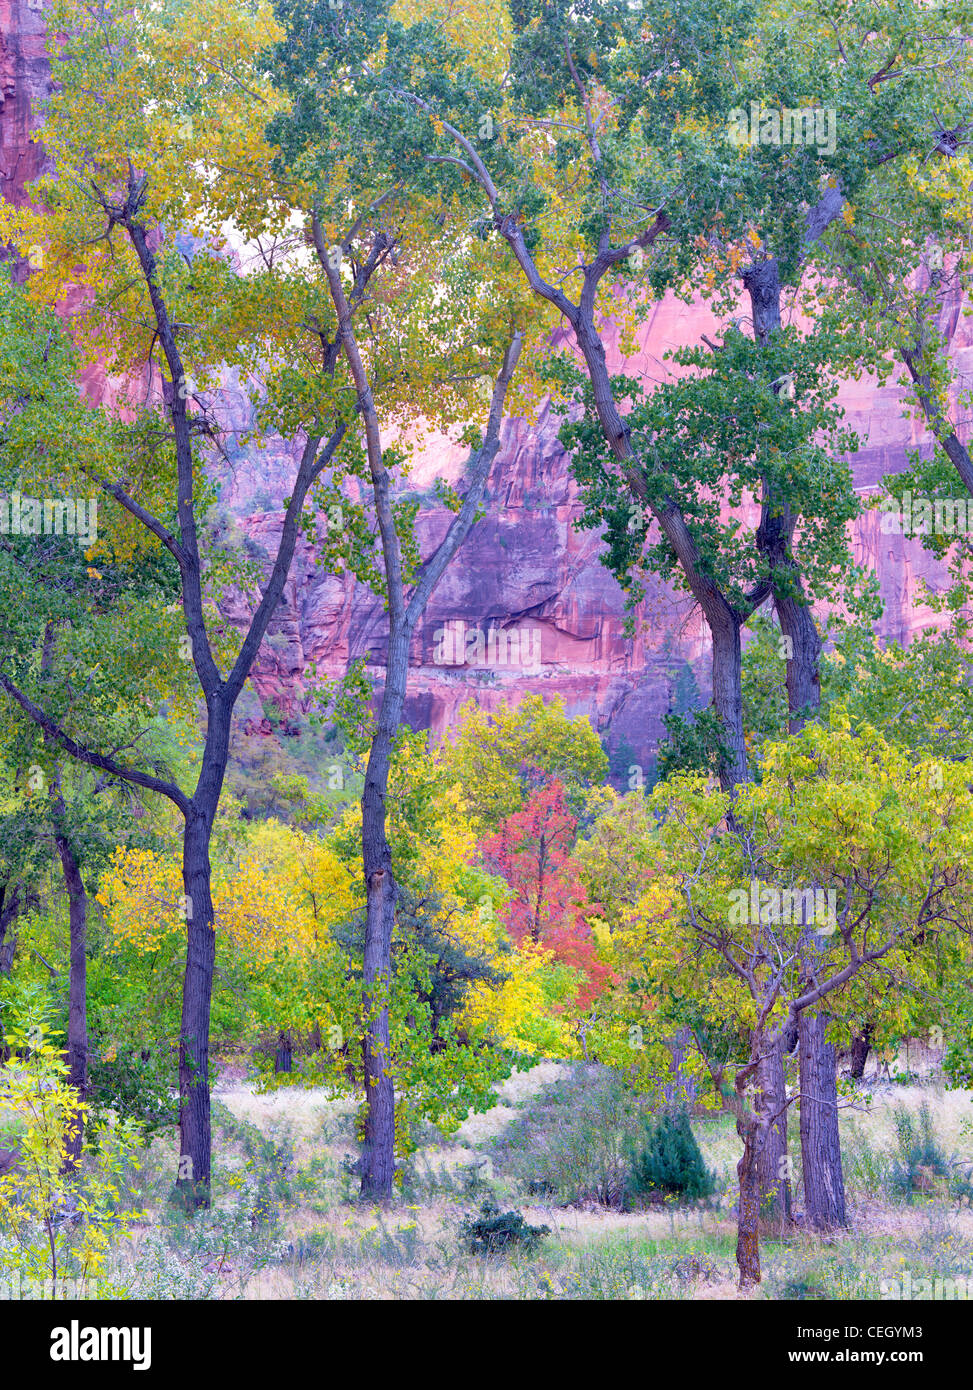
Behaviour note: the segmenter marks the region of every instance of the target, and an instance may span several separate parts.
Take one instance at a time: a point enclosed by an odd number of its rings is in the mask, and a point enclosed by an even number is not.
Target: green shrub
[[[895,1111],[896,1149],[891,1172],[893,1189],[910,1201],[915,1193],[930,1193],[932,1180],[939,1179],[947,1180],[953,1176],[949,1158],[942,1149],[935,1135],[928,1102],[921,1103],[917,1117],[901,1107]]]
[[[573,1075],[544,1088],[491,1147],[496,1166],[513,1175],[530,1195],[564,1204],[593,1202],[624,1211],[628,1203],[630,1146],[641,1130],[644,1107],[623,1076],[598,1066],[578,1067]]]
[[[176,1054],[163,1043],[144,1049],[114,1045],[109,1050],[106,1040],[96,1038],[89,1052],[90,1065],[88,1100],[93,1109],[100,1112],[113,1111],[120,1119],[133,1121],[144,1138],[174,1126],[178,1119],[178,1100],[173,1089],[178,1079]]]
[[[468,1214],[459,1228],[463,1245],[471,1254],[491,1254],[505,1250],[514,1245],[520,1246],[530,1254],[536,1249],[542,1237],[550,1232],[548,1226],[536,1227],[527,1224],[522,1213],[513,1210],[501,1213],[495,1200],[489,1197],[482,1204],[478,1215]]]
[[[693,1200],[704,1198],[712,1193],[715,1183],[714,1176],[706,1168],[686,1110],[663,1110],[657,1117],[645,1121],[642,1141],[632,1154],[630,1183],[633,1193],[641,1195],[659,1194]]]
[[[885,1147],[875,1142],[857,1124],[851,1124],[846,1134],[842,1135],[842,1161],[846,1190],[874,1196],[881,1194],[888,1195],[891,1178],[889,1167],[889,1155]]]

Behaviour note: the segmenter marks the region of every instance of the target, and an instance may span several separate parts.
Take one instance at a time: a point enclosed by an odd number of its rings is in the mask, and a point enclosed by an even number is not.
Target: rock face
[[[624,595],[599,560],[601,547],[596,535],[573,528],[580,510],[552,415],[543,407],[534,426],[509,420],[489,483],[489,513],[476,527],[435,593],[413,647],[407,718],[439,736],[452,725],[463,702],[471,699],[488,708],[531,691],[563,696],[569,712],[588,714],[622,764],[650,765],[666,711],[702,702],[707,688],[707,633],[688,601],[657,582],[642,603],[635,637],[624,636]],[[321,572],[309,547],[301,547],[253,679],[259,694],[290,714],[308,706],[307,667],[332,680],[362,655],[379,685],[385,630],[382,603],[354,580]],[[43,14],[24,0],[0,0],[0,176],[4,198],[22,201],[25,184],[44,169],[44,152],[32,136],[50,79],[43,47]],[[874,511],[853,527],[854,558],[878,575],[885,606],[881,634],[905,642],[937,619],[917,598],[920,581],[939,583],[943,573],[916,541],[882,534]],[[901,390],[865,380],[847,383],[840,395],[849,426],[867,443],[853,461],[857,488],[865,490],[904,466],[908,449],[929,447],[929,436],[902,415]],[[221,472],[222,499],[253,546],[274,554],[296,454],[281,440],[264,452],[238,452]],[[666,298],[652,309],[628,369],[658,381],[666,371],[665,354],[717,329],[706,307]],[[463,457],[442,439],[428,447],[410,479],[412,489],[429,490],[438,475],[455,482],[462,478]],[[957,301],[946,306],[943,324],[961,372],[973,370],[973,335]],[[417,528],[424,555],[442,537],[451,516],[428,495],[420,509]],[[249,422],[246,400],[228,378],[219,408]],[[256,596],[236,594],[225,606],[228,620],[243,625]],[[107,386],[97,369],[86,380],[90,396],[100,400]],[[613,371],[623,366],[616,344],[610,351]]]
[[[0,196],[18,206],[25,201],[24,184],[37,177],[47,167],[43,146],[31,137],[40,122],[39,108],[50,87],[49,65],[44,45],[45,36],[42,0],[34,6],[21,0],[0,0]]]
[[[544,407],[532,428],[519,420],[508,421],[489,485],[489,514],[476,526],[435,593],[413,647],[408,719],[440,736],[454,723],[460,706],[471,698],[488,709],[531,690],[563,697],[570,713],[588,713],[622,768],[651,766],[666,712],[703,702],[708,690],[709,633],[689,600],[655,581],[641,606],[635,637],[624,636],[624,595],[600,561],[602,546],[594,534],[573,529],[580,509],[551,413]],[[319,573],[306,552],[298,559],[255,682],[260,693],[288,710],[300,708],[305,696],[302,677],[309,663],[332,678],[344,672],[349,660],[364,656],[379,681],[385,633],[382,605],[362,586]],[[881,514],[872,510],[852,527],[854,560],[878,576],[885,608],[881,635],[904,643],[939,619],[919,598],[922,581],[938,588],[945,570],[915,540],[881,533]],[[848,424],[867,443],[853,461],[856,487],[864,492],[906,465],[907,449],[928,449],[928,437],[903,415],[901,391],[852,381],[840,393]],[[627,367],[656,380],[664,370],[663,353],[715,329],[705,308],[667,299],[657,306],[643,330],[640,353]],[[415,487],[427,486],[438,474],[454,482],[461,476],[461,461],[445,441],[429,448],[412,480]],[[428,555],[447,528],[450,514],[431,504],[419,510],[421,552]],[[245,517],[246,530],[274,553],[280,512]],[[952,347],[961,369],[973,365],[968,320],[953,317]],[[242,512],[259,483],[242,471],[226,496]],[[275,490],[277,469],[263,472],[263,488]],[[245,617],[242,595],[234,619]]]

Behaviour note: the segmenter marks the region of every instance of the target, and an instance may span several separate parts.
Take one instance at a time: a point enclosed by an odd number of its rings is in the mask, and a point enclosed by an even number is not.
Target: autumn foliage
[[[587,900],[572,853],[577,833],[577,819],[567,807],[564,785],[556,778],[532,792],[521,810],[509,815],[497,833],[483,838],[480,848],[491,871],[501,874],[514,894],[502,917],[511,936],[518,946],[526,940],[551,951],[556,960],[578,972],[581,982],[575,1003],[584,1008],[600,995],[611,980],[611,972],[599,959],[586,918]]]

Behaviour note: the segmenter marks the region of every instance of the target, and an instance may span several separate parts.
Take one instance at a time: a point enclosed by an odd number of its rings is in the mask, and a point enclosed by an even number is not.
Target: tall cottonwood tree
[[[78,399],[75,358],[56,318],[38,311],[6,275],[0,283],[0,338],[4,363],[0,376],[0,493],[13,513],[0,544],[0,691],[6,716],[2,743],[18,811],[5,822],[4,851],[15,879],[10,908],[39,899],[28,886],[53,851],[68,903],[67,1078],[83,1104],[88,1092],[87,971],[88,876],[119,823],[117,787],[105,774],[96,780],[71,763],[48,728],[42,727],[9,695],[12,689],[30,688],[55,723],[68,717],[78,737],[119,748],[142,744],[165,695],[178,698],[183,663],[172,664],[159,642],[159,610],[176,595],[175,585],[165,583],[151,559],[116,555],[110,518],[102,516],[100,570],[84,557],[98,536],[97,501],[62,498],[79,481],[78,464],[96,457],[91,445],[96,434],[112,435],[108,419],[84,412]],[[79,1109],[68,1142],[68,1167],[76,1167],[83,1142],[83,1110]],[[92,652],[110,652],[113,659],[86,670]],[[38,523],[54,521],[54,534],[38,534]]]
[[[180,1132],[179,1186],[189,1207],[208,1203],[211,1168],[209,1037],[215,942],[209,848],[227,764],[232,713],[281,597],[300,533],[302,512],[318,479],[333,478],[350,419],[325,392],[292,428],[298,456],[276,556],[238,651],[221,671],[222,626],[210,617],[214,590],[241,573],[222,555],[205,556],[206,446],[221,436],[218,401],[203,397],[190,372],[214,378],[225,361],[281,363],[280,338],[305,327],[306,305],[288,304],[282,326],[264,312],[291,288],[269,252],[249,275],[218,254],[195,258],[180,254],[168,226],[214,237],[228,221],[255,238],[273,238],[291,215],[270,172],[270,149],[259,136],[273,97],[253,61],[275,32],[261,6],[198,7],[174,29],[160,7],[65,4],[51,12],[52,30],[71,37],[51,42],[59,61],[59,88],[49,107],[44,136],[58,173],[33,189],[37,209],[4,210],[5,228],[18,246],[45,246],[29,291],[54,305],[68,282],[80,280],[91,292],[71,324],[82,349],[156,395],[156,408],[147,412],[122,391],[120,400],[138,415],[123,475],[104,476],[104,452],[89,420],[90,452],[78,460],[77,473],[90,477],[175,563],[185,635],[172,637],[172,661],[190,657],[206,709],[197,785],[189,792],[166,776],[104,751],[78,736],[70,712],[58,720],[44,707],[42,694],[0,672],[0,686],[48,737],[74,758],[171,801],[183,818],[183,875],[187,949],[179,1046]],[[288,418],[287,394],[255,389],[258,399],[279,424]],[[339,358],[340,340],[317,337],[326,382]],[[376,266],[372,260],[359,268],[351,291],[357,299]],[[209,77],[200,89],[197,62],[208,65]],[[46,443],[56,435],[49,419]]]
[[[966,66],[962,34],[969,7],[948,5],[932,16],[927,7],[903,2],[880,14],[871,6],[851,6],[826,29],[808,32],[799,6],[783,33],[767,44],[754,77],[765,109],[801,107],[801,92],[815,90],[817,108],[830,113],[836,145],[825,194],[805,213],[807,193],[794,185],[789,165],[797,163],[793,149],[750,147],[742,151],[753,172],[745,201],[760,242],[760,255],[743,272],[755,337],[763,342],[781,331],[783,289],[798,287],[832,259],[831,247],[855,236],[856,207],[902,206],[891,189],[906,182],[920,155],[948,158],[956,142],[948,129],[964,130],[967,112],[958,70]],[[825,1014],[812,1013],[798,1020],[802,1139],[806,1218],[818,1230],[845,1223],[841,1166],[834,1048],[824,1040]],[[787,503],[764,518],[758,540],[771,564],[775,607],[786,646],[786,675],[790,731],[796,734],[819,708],[821,643],[793,546],[795,514]],[[849,339],[860,340],[857,317],[846,300],[843,316],[812,302],[835,368],[848,363]],[[940,76],[938,60],[951,33],[953,53]],[[885,226],[889,219],[865,213],[866,226]],[[906,347],[902,355],[914,376],[915,360]]]
[[[382,182],[386,167],[363,158],[358,130],[363,94],[340,60],[350,52],[364,66],[381,45],[383,13],[378,7],[351,6],[339,16],[323,5],[302,12],[302,25],[275,50],[274,64],[283,88],[294,95],[291,110],[270,123],[282,171],[300,172],[309,189],[305,206],[317,264],[332,301],[336,330],[359,411],[364,442],[363,479],[372,502],[356,512],[356,535],[346,561],[386,601],[388,629],[378,715],[370,732],[362,804],[362,857],[366,896],[363,984],[365,1112],[361,1196],[385,1201],[392,1193],[395,1153],[395,1080],[391,1066],[387,993],[399,893],[389,839],[387,802],[391,761],[403,720],[412,640],[435,587],[475,523],[498,450],[506,400],[523,347],[522,308],[495,275],[477,270],[477,252],[434,185],[407,193],[398,168]],[[483,408],[475,393],[485,376],[494,376],[483,435],[473,445],[464,472],[465,496],[443,494],[455,514],[442,540],[424,560],[417,551],[411,512],[401,496],[406,462],[400,445],[383,445],[382,427],[420,423],[416,414],[475,421]],[[373,298],[357,322],[341,268],[370,253],[381,269]],[[306,100],[309,73],[318,85],[314,101]],[[386,287],[390,279],[402,291],[397,302]],[[429,281],[438,288],[431,298],[425,288]]]
[[[391,1070],[388,1008],[383,998],[391,975],[391,951],[398,895],[387,827],[387,800],[391,759],[404,712],[412,636],[435,587],[475,522],[490,470],[500,446],[500,429],[507,390],[521,351],[521,333],[513,335],[495,384],[482,445],[471,454],[466,472],[467,493],[443,540],[412,579],[404,572],[402,548],[392,507],[392,476],[386,464],[374,395],[337,268],[325,258],[342,344],[355,385],[365,433],[375,512],[383,562],[389,625],[381,703],[368,754],[362,800],[362,850],[367,899],[363,973],[364,1010],[367,1023],[364,1050],[364,1078],[367,1108],[361,1164],[361,1193],[364,1198],[385,1200],[392,1195],[395,1147],[395,1080]]]

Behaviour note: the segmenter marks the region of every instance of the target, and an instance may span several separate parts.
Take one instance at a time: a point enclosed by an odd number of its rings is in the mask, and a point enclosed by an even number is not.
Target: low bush
[[[528,1224],[522,1213],[513,1210],[501,1212],[495,1200],[489,1197],[482,1203],[478,1214],[469,1214],[461,1224],[460,1231],[461,1241],[468,1252],[474,1254],[495,1254],[516,1245],[531,1253],[535,1251],[541,1240],[550,1230],[548,1226],[535,1227]]]
[[[646,1104],[633,1095],[624,1077],[600,1067],[581,1067],[571,1076],[548,1087],[524,1111],[492,1149],[496,1167],[506,1169],[530,1195],[564,1204],[593,1202],[624,1211],[629,1203],[630,1146],[640,1132]]]

